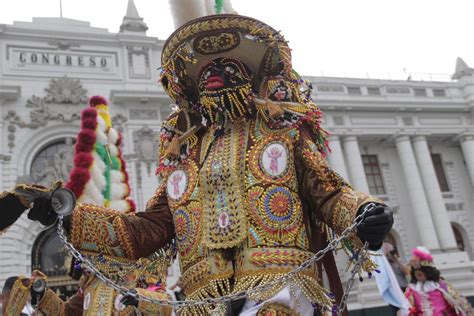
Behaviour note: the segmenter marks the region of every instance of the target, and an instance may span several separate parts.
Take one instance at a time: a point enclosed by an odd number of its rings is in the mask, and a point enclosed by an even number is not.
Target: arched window
[[[67,298],[76,292],[78,288],[78,282],[69,277],[68,273],[71,267],[72,257],[63,244],[56,232],[56,227],[52,227],[40,233],[33,245],[32,254],[32,270],[40,270],[48,276],[48,286],[60,294],[63,298]]]
[[[463,237],[460,231],[456,226],[452,224],[451,226],[452,226],[453,231],[455,238],[457,246],[457,248],[461,251],[465,251],[465,245]]]
[[[76,292],[78,288],[78,282],[69,277],[68,273],[71,266],[72,257],[62,243],[56,232],[56,227],[52,227],[42,232],[41,232],[34,242],[32,250],[32,270],[40,270],[48,276],[48,286],[60,294],[63,298],[67,298]],[[49,187],[55,182],[59,180],[65,182],[68,180],[70,171],[72,170],[74,153],[73,148],[74,139],[70,138],[65,138],[50,143],[39,151],[33,159],[30,169],[30,174],[25,177],[28,178],[20,181],[27,183],[34,183]]]
[[[74,157],[73,150],[73,138],[67,138],[52,143],[41,149],[39,153],[35,157],[30,168],[30,177],[33,182],[48,187],[52,185],[56,181],[60,180],[64,182],[68,180],[69,174],[73,166],[73,161]]]

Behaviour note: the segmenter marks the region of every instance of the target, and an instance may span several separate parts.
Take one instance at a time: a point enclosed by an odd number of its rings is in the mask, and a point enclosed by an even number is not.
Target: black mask
[[[211,123],[219,125],[223,125],[227,117],[232,121],[245,115],[248,109],[248,103],[247,98],[251,92],[252,74],[246,65],[237,60],[229,58],[221,57],[211,61],[202,68],[199,78],[199,100],[197,110]]]

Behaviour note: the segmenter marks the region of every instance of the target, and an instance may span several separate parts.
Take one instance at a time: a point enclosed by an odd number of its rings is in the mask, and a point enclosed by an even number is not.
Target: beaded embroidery
[[[124,220],[125,215],[99,206],[84,204],[78,204],[72,217],[71,242],[77,247],[82,250],[117,257],[136,258],[136,254],[130,236],[125,225]],[[132,213],[126,216],[134,216]]]
[[[298,316],[299,314],[294,310],[288,306],[284,304],[280,303],[265,303],[258,311],[256,315],[257,316]]]
[[[204,228],[203,241],[206,246],[210,248],[228,248],[233,247],[241,243],[246,237],[246,214],[247,206],[243,197],[244,192],[242,186],[244,182],[239,179],[245,178],[245,157],[247,146],[249,128],[249,124],[243,120],[235,123],[231,128],[227,127],[222,136],[216,139],[211,148],[209,156],[205,162],[200,172],[200,182],[203,198],[203,204],[205,212],[205,224]]]
[[[201,247],[201,237],[202,227],[201,223],[202,217],[202,206],[200,202],[196,201],[193,201],[185,207],[178,208],[174,213],[174,223],[176,236],[180,257],[181,269],[186,269],[193,260],[198,251]]]

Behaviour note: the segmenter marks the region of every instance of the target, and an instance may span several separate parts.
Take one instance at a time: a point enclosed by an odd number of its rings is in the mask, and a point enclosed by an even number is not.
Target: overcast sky
[[[454,72],[456,58],[459,56],[474,68],[474,0],[468,0],[308,0],[233,0],[232,4],[238,13],[260,19],[284,34],[293,50],[294,68],[302,75],[384,78],[400,79],[412,74],[415,79],[421,74],[432,74],[433,79],[446,78]],[[91,22],[92,26],[106,28],[113,32],[117,32],[126,10],[128,0],[62,0],[63,12],[64,17]],[[46,17],[59,16],[59,0],[0,0],[0,23],[10,24],[14,21],[31,21],[32,17]],[[174,28],[169,8],[168,0],[135,0],[138,11],[149,27],[147,34],[165,40]]]

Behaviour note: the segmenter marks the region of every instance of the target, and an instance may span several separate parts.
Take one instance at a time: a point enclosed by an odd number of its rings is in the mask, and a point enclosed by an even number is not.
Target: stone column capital
[[[395,143],[408,142],[410,141],[410,136],[408,135],[401,134],[399,135],[395,135],[394,138]]]
[[[329,134],[328,140],[329,142],[334,141],[339,141],[341,137],[340,135],[335,134],[331,134],[330,136]]]
[[[454,141],[459,141],[457,142],[463,143],[467,141],[474,141],[474,131],[466,131],[459,134],[454,137]]]
[[[343,141],[348,142],[356,142],[357,140],[357,136],[353,135],[347,135],[343,137]]]
[[[411,138],[412,140],[412,142],[425,142],[427,141],[426,136],[427,135],[415,135]]]

